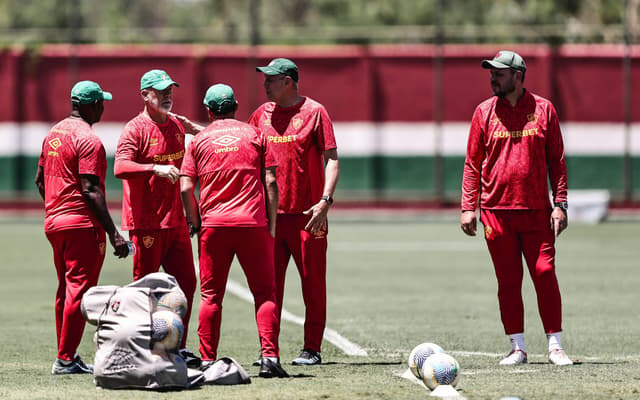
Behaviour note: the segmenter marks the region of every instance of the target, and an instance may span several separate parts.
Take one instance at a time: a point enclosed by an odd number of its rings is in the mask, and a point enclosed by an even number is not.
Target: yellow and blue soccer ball
[[[444,353],[437,353],[428,357],[423,363],[421,372],[423,381],[428,388],[432,390],[441,385],[448,385],[455,387],[458,383],[460,379],[460,367],[458,362],[451,355]]]
[[[184,326],[182,320],[178,314],[168,310],[161,310],[153,313],[152,316],[152,321],[151,348],[155,350],[164,351],[168,353],[176,352],[184,334]]]
[[[413,348],[408,357],[408,364],[409,368],[415,377],[419,379],[422,379],[421,371],[424,361],[430,356],[437,353],[444,353],[444,350],[438,345],[433,343],[425,342],[427,343],[422,343]]]
[[[188,310],[188,304],[187,299],[183,292],[179,289],[174,289],[162,295],[158,300],[156,304],[156,310],[167,310],[172,311],[177,314],[184,319]]]

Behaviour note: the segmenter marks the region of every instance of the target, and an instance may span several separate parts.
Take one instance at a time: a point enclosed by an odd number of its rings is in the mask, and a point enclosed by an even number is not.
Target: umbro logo
[[[62,145],[62,143],[60,139],[56,137],[49,141],[49,145],[55,150]]]
[[[229,146],[236,142],[240,140],[240,138],[230,135],[224,135],[212,141],[214,144],[222,146]]]

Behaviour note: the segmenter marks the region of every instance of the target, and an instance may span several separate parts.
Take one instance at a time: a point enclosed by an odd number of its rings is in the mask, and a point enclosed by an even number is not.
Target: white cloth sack
[[[251,383],[250,377],[244,368],[232,358],[228,357],[223,357],[216,361],[204,371],[204,384],[223,385],[247,384]]]
[[[151,350],[151,318],[157,299],[166,293],[179,287],[173,276],[159,272],[150,274],[124,287],[112,286],[97,286],[92,288],[82,297],[81,310],[86,320],[97,327],[95,338],[96,352],[94,363],[94,381],[98,387],[113,389],[127,388],[150,389],[175,388],[188,388],[192,382],[201,382],[196,375],[201,374],[192,371],[189,375],[185,361],[178,354],[153,354]]]

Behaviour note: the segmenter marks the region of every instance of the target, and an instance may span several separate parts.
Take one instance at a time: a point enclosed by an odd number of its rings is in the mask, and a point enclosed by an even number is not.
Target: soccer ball
[[[152,323],[151,348],[157,351],[176,352],[181,341],[184,331],[184,326],[182,320],[179,315],[171,311],[165,310],[157,311],[152,314]]]
[[[457,361],[451,356],[445,353],[436,353],[427,358],[422,365],[422,380],[429,389],[433,390],[440,385],[449,385],[453,387],[458,384],[460,377],[460,367]]]
[[[409,368],[415,377],[422,380],[422,374],[421,370],[424,362],[427,358],[433,354],[438,353],[444,353],[444,351],[439,345],[432,343],[427,342],[414,347],[408,357],[408,364]]]
[[[186,297],[182,291],[177,288],[162,295],[158,300],[156,306],[157,310],[167,310],[172,311],[177,314],[182,318],[185,318],[188,309],[188,305]]]

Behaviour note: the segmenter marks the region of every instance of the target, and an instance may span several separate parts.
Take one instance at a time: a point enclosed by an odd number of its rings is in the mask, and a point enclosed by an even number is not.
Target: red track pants
[[[303,214],[278,214],[276,227],[275,250],[274,254],[276,277],[276,296],[279,313],[282,309],[286,270],[292,255],[301,278],[303,300],[306,308],[304,328],[304,349],[309,349],[317,352],[321,351],[321,345],[326,322],[326,270],[327,232],[312,234],[303,229],[311,217]]]
[[[278,339],[280,328],[279,316],[275,301],[275,286],[273,262],[273,239],[266,227],[249,228],[241,227],[204,227],[199,234],[199,263],[201,286],[201,298],[198,333],[200,340],[200,352],[204,361],[216,360],[219,340],[222,315],[222,304],[229,272],[235,254],[245,274],[254,301],[257,327],[263,357],[279,357]]]
[[[521,291],[523,278],[523,254],[537,294],[538,307],[545,333],[561,332],[562,328],[561,296],[555,272],[555,238],[550,226],[550,210],[491,210],[481,209],[481,220],[485,228],[485,237],[494,266],[498,284],[498,296],[502,321],[506,334],[524,333],[524,309]]]
[[[58,349],[57,358],[68,361],[73,360],[81,340],[85,325],[85,321],[80,308],[82,297],[86,291],[97,284],[105,256],[106,245],[105,232],[100,228],[86,228],[84,229],[70,229],[47,233],[46,235],[53,249],[54,263],[57,271],[58,283],[55,305],[56,329]]]
[[[137,250],[133,260],[133,277],[135,281],[151,273],[158,272],[161,264],[165,272],[173,276],[188,300],[188,310],[183,322],[184,326],[184,334],[180,348],[185,348],[195,289],[197,284],[192,248],[187,226],[186,226],[178,228],[154,229],[149,230],[145,229],[131,230],[129,234],[130,239],[135,245]]]

